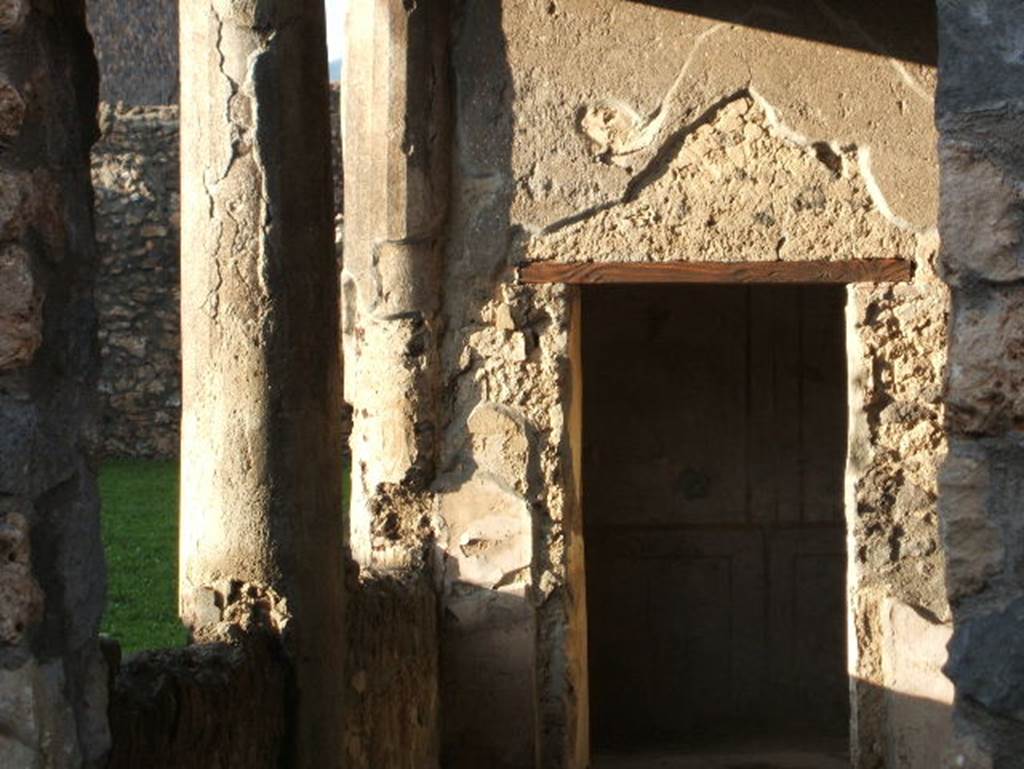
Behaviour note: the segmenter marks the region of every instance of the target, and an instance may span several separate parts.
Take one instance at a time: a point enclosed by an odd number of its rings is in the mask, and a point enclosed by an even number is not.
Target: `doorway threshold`
[[[618,752],[598,752],[594,757],[591,769],[851,769],[845,740],[836,740],[833,744],[825,740],[818,744],[787,747],[776,742],[733,744],[723,744],[717,747],[703,746],[699,749],[685,749]]]

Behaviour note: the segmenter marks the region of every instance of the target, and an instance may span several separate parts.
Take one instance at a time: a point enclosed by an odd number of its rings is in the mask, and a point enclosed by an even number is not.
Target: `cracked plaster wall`
[[[935,506],[937,465],[944,448],[941,395],[948,295],[935,273],[937,187],[932,66],[887,57],[856,22],[822,2],[794,9],[774,2],[740,11],[747,24],[728,23],[639,3],[513,0],[501,4],[459,3],[453,26],[455,124],[452,196],[443,286],[442,407],[433,521],[442,563],[442,690],[446,752],[453,766],[586,766],[585,628],[578,476],[574,475],[579,380],[572,356],[574,290],[558,286],[527,287],[516,283],[514,265],[524,260],[594,261],[903,258],[915,262],[914,280],[903,285],[850,287],[847,314],[851,420],[846,500],[849,535],[850,660],[854,700],[853,748],[857,767],[881,767],[897,741],[939,740],[949,723],[932,724],[924,731],[887,710],[885,670],[882,639],[898,625],[882,626],[883,604],[895,600],[945,634],[949,617]],[[928,50],[934,21],[924,12],[919,23],[897,28]],[[793,28],[789,36],[757,29],[759,13]],[[850,41],[848,46],[822,45],[815,38]]]

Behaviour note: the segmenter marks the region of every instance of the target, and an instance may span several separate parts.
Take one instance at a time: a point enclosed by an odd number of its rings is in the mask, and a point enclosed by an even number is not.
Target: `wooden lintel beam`
[[[806,284],[890,283],[910,281],[913,274],[912,261],[901,259],[865,259],[861,260],[830,261],[700,262],[585,263],[537,262],[520,265],[519,276],[521,281],[528,284],[672,284],[771,284],[775,283]]]

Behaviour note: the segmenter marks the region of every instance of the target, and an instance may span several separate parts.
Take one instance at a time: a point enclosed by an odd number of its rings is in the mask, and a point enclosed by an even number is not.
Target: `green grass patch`
[[[187,635],[177,616],[178,464],[173,461],[117,460],[104,463],[99,480],[102,508],[103,537],[108,567],[108,600],[101,630],[119,641],[126,652],[183,645]]]
[[[177,616],[178,520],[179,470],[176,461],[112,460],[103,464],[99,479],[102,508],[103,537],[108,569],[108,603],[101,630],[120,642],[125,652],[181,646],[188,637]],[[346,463],[343,475],[343,506],[347,510],[350,494],[350,469]]]

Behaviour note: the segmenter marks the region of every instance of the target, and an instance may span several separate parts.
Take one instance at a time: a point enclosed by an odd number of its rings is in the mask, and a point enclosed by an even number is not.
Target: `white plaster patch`
[[[888,765],[895,767],[945,767],[952,740],[952,706],[954,694],[953,684],[941,671],[947,657],[946,647],[952,634],[951,626],[931,621],[910,606],[892,599],[883,603],[882,624],[884,637],[883,674],[887,699],[888,747]]]
[[[446,580],[449,584],[457,582],[493,589],[510,587],[528,582],[528,572],[532,557],[532,521],[529,508],[525,500],[503,488],[485,473],[477,473],[472,479],[455,490],[441,495],[438,513],[448,534]]]

